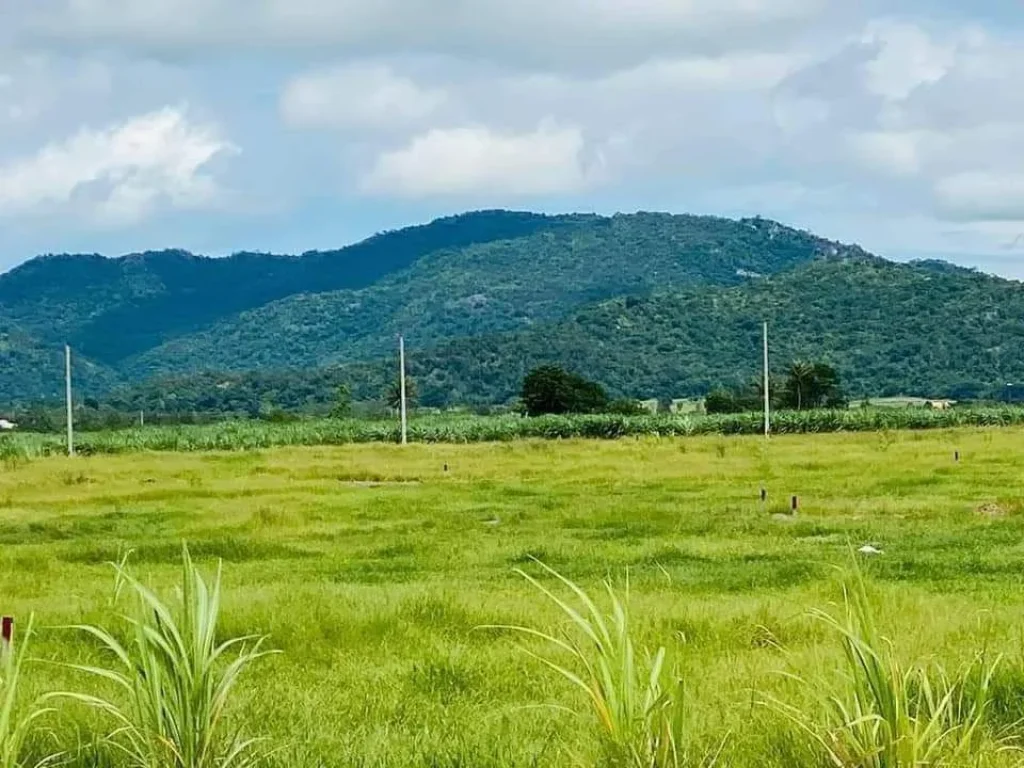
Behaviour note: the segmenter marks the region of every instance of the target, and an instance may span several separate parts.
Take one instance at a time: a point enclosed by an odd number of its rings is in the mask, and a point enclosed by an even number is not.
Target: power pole
[[[67,448],[68,456],[74,456],[73,416],[72,393],[71,362],[71,350],[70,345],[65,345],[65,381],[67,436]]]
[[[401,425],[401,444],[405,446],[408,442],[407,403],[405,352],[404,337],[399,335],[400,369],[400,403]]]
[[[764,321],[763,328],[763,383],[764,405],[764,434],[767,439],[770,435],[770,394],[769,359],[768,336],[768,323]]]

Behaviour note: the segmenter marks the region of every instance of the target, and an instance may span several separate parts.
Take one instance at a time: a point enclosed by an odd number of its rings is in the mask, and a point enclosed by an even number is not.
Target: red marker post
[[[10,650],[13,643],[14,621],[13,617],[5,616],[0,621],[0,652],[6,652]]]

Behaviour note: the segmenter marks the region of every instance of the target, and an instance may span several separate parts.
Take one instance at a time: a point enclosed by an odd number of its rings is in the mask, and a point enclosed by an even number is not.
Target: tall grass
[[[204,580],[183,547],[180,602],[176,611],[129,573],[124,560],[116,566],[116,595],[127,589],[134,597],[133,611],[123,617],[131,639],[124,645],[111,631],[95,626],[77,627],[97,639],[114,660],[113,667],[79,666],[75,668],[114,684],[121,694],[121,702],[81,693],[73,696],[111,716],[116,726],[110,737],[133,768],[246,768],[259,761],[259,740],[241,738],[229,725],[224,715],[238,680],[247,667],[266,654],[261,649],[264,638],[240,637],[218,643],[217,632],[220,607],[220,568],[211,585]]]
[[[24,757],[26,740],[35,732],[38,720],[50,711],[35,703],[23,712],[19,700],[19,690],[23,667],[32,631],[31,619],[20,641],[11,647],[0,646],[0,768],[26,768]],[[55,760],[58,755],[51,755],[33,762],[34,768],[39,768]]]
[[[526,418],[513,415],[449,418],[432,416],[412,419],[409,430],[410,441],[426,443],[469,443],[509,441],[520,439],[615,439],[634,436],[754,435],[763,431],[762,415],[755,413],[724,415],[669,415],[627,416],[611,414]],[[159,426],[80,434],[75,442],[81,454],[115,454],[145,451],[214,451],[253,450],[284,446],[333,445],[400,441],[400,429],[396,421],[336,420],[328,419],[279,424],[259,421],[231,421],[208,425]],[[773,416],[773,431],[777,434],[793,434],[1016,425],[1024,424],[1024,408],[1004,406],[945,410],[872,408],[827,411],[782,411]],[[0,460],[11,461],[63,453],[66,445],[60,435],[15,434],[0,439]]]
[[[843,652],[843,665],[838,680],[796,678],[811,691],[812,705],[801,707],[771,699],[768,704],[788,717],[819,746],[829,763],[836,768],[922,768],[938,766],[980,766],[997,752],[998,742],[986,733],[985,721],[991,697],[991,682],[998,663],[986,667],[980,659],[950,675],[938,664],[906,664],[899,659],[893,644],[879,632],[863,576],[856,563],[844,584],[844,604],[838,615],[819,610],[811,614],[838,636]]]
[[[564,662],[528,651],[532,656],[584,693],[588,704],[585,709],[572,711],[596,725],[603,749],[603,764],[617,768],[681,768],[685,766],[712,766],[718,755],[691,756],[692,744],[686,729],[686,703],[681,680],[668,675],[665,668],[666,650],[663,646],[652,653],[644,653],[636,647],[628,609],[628,583],[624,597],[617,594],[610,584],[605,584],[610,610],[605,614],[583,589],[547,565],[537,563],[549,574],[563,584],[576,599],[578,606],[574,607],[521,569],[516,571],[560,609],[574,630],[555,634],[523,626],[505,627],[528,637],[541,639],[568,659]]]

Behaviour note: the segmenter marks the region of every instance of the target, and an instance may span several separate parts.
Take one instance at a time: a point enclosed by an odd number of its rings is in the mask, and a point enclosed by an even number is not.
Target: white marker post
[[[67,450],[68,456],[74,456],[73,414],[72,395],[71,362],[71,350],[70,345],[65,345],[65,382],[67,433]]]
[[[764,415],[764,433],[767,439],[770,435],[770,393],[769,389],[770,385],[769,368],[768,331],[768,323],[764,321],[763,330],[763,365]]]
[[[406,383],[405,350],[404,337],[399,335],[400,369],[400,403],[401,425],[401,441],[402,445],[406,445],[408,441],[407,406],[406,400],[407,396]]]

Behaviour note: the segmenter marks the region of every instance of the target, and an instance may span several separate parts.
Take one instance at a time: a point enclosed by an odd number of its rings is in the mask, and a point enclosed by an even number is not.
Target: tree
[[[395,411],[400,411],[402,401],[401,392],[401,383],[400,379],[393,382],[389,387],[385,394],[385,401],[388,407]],[[414,379],[406,376],[406,406],[409,410],[414,407],[418,398],[418,390]]]
[[[608,396],[601,386],[578,375],[570,373],[559,367],[550,365],[539,367],[531,371],[524,379],[521,396],[524,407],[528,415],[533,416],[546,414],[593,413],[605,409],[608,404]]]
[[[786,390],[788,397],[788,404],[798,410],[802,410],[805,404],[809,404],[810,400],[809,396],[814,374],[814,366],[808,362],[796,361],[790,365],[787,377]]]
[[[841,388],[839,375],[833,366],[821,362],[813,363],[797,361],[790,366],[784,390],[784,405],[798,410],[814,408],[828,408],[843,407],[847,402]]]
[[[811,392],[812,400],[816,407],[835,408],[847,407],[848,402],[847,398],[842,389],[839,374],[833,366],[823,363],[815,363],[814,368],[814,385]]]
[[[769,381],[769,391],[770,407],[775,408],[784,407],[786,399],[786,384],[785,380],[770,374]],[[764,383],[763,374],[753,377],[751,385],[752,397],[750,410],[763,410],[764,398]]]
[[[709,392],[705,398],[705,411],[710,414],[739,413],[759,411],[763,408],[763,380],[757,376],[744,386],[734,387],[717,387]],[[776,401],[775,384],[770,383],[772,400]]]
[[[336,388],[335,399],[330,414],[331,418],[337,419],[341,419],[349,417],[352,411],[352,397],[350,388],[345,384],[341,384]]]

